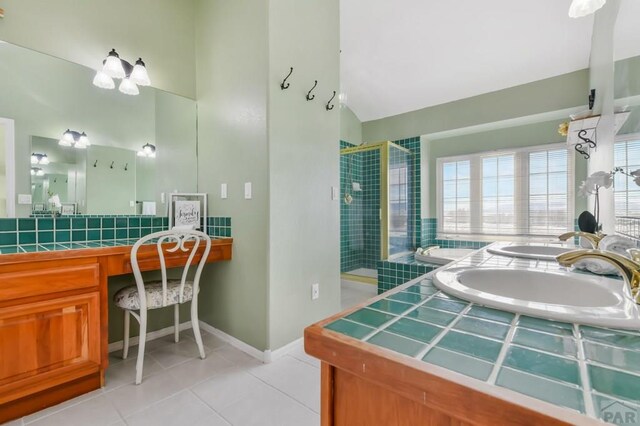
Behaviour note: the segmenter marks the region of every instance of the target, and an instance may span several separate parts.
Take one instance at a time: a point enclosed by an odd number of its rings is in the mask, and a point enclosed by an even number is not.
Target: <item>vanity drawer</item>
[[[99,285],[99,264],[97,263],[82,265],[72,265],[61,267],[54,267],[12,272],[0,272],[0,300],[4,301],[80,289],[95,287]]]

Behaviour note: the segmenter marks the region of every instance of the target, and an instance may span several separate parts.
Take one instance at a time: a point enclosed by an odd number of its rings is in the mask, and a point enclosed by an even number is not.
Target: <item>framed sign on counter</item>
[[[191,226],[206,233],[207,201],[207,194],[201,193],[170,193],[168,198],[169,204],[169,230],[176,226],[185,227]]]

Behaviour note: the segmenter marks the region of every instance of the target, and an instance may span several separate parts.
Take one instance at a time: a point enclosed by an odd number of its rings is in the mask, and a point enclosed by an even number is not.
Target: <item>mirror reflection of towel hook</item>
[[[333,95],[332,96],[329,100],[326,105],[326,110],[329,111],[333,109],[334,109],[334,105],[331,104],[336,95],[336,91],[333,91]]]
[[[315,97],[315,95],[311,95],[311,93],[316,87],[319,81],[315,80],[314,86],[310,89],[306,96],[307,101],[310,101],[314,99]]]
[[[96,168],[98,163],[98,159],[97,161],[96,159],[93,165],[94,168]]]
[[[128,164],[127,162],[124,168],[125,171],[128,171]]]
[[[115,160],[114,162],[113,160],[110,166],[111,169],[115,168],[114,167]]]
[[[287,81],[287,80],[291,75],[293,71],[293,67],[291,67],[290,70],[289,74],[285,77],[280,86],[282,91],[283,90],[288,89],[290,86],[290,84],[285,82]]]

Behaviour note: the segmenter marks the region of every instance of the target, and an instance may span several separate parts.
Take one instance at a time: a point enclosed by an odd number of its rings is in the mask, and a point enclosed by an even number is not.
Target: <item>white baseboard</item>
[[[199,321],[201,330],[209,332],[239,350],[251,356],[264,363],[270,363],[280,358],[302,344],[303,338],[298,339],[274,351],[268,350],[262,351],[202,321]],[[165,328],[147,333],[147,342],[169,335],[174,334],[174,327],[170,326]],[[120,350],[123,348],[123,340],[111,343],[107,346],[109,352]],[[181,331],[187,330],[192,328],[191,320],[180,324],[179,329]],[[130,337],[130,346],[137,345],[139,340],[138,336]]]
[[[174,332],[174,326],[170,326],[165,328],[147,333],[147,342],[169,335],[172,335]],[[112,351],[122,350],[123,346],[123,340],[111,343],[110,343],[108,347],[108,352],[114,352]],[[190,320],[179,325],[179,330],[182,331],[187,330],[192,328]],[[138,344],[139,339],[138,335],[130,338],[130,347]]]
[[[274,361],[285,355],[302,342],[303,338],[298,339],[274,351],[269,350],[261,351],[234,337],[200,320],[200,325],[201,329],[210,333],[218,337],[232,346],[264,363],[269,363]]]

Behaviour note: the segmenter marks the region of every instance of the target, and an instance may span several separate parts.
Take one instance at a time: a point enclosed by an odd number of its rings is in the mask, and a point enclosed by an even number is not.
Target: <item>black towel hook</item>
[[[334,109],[334,105],[331,104],[336,95],[336,91],[333,91],[333,94],[329,101],[327,102],[326,106],[326,110],[329,111],[333,109]]]
[[[98,159],[97,161],[96,159],[93,165],[94,168],[96,168],[98,163]]]
[[[286,83],[287,80],[291,75],[293,71],[293,67],[291,67],[290,70],[289,74],[285,77],[280,86],[282,91],[283,90],[288,89],[290,85],[290,83]]]
[[[128,171],[128,164],[127,162],[124,168],[125,171]]]
[[[113,160],[110,166],[110,169],[113,169],[114,167],[115,160],[114,162]]]
[[[307,101],[310,101],[314,99],[315,97],[315,95],[311,95],[311,93],[316,87],[319,81],[315,80],[314,86],[310,89],[306,96]]]

